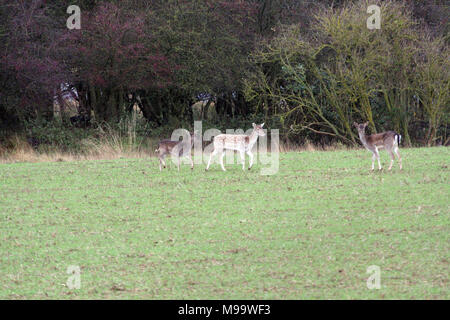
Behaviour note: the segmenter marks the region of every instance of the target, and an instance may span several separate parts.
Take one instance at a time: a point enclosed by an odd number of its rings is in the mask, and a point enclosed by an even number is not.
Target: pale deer
[[[379,170],[383,170],[380,163],[380,158],[378,148],[385,148],[391,157],[391,161],[388,170],[391,171],[394,160],[394,152],[398,159],[400,170],[402,169],[402,161],[401,157],[399,153],[399,145],[401,141],[401,135],[393,131],[388,131],[377,134],[367,135],[365,133],[365,129],[369,123],[367,122],[360,124],[354,122],[354,126],[357,128],[360,139],[365,148],[373,153],[372,160],[372,172],[374,169],[374,163],[376,158],[378,162],[378,166]]]
[[[182,140],[180,141],[175,141],[167,139],[159,141],[158,149],[154,151],[158,153],[160,171],[162,171],[162,166],[166,169],[165,157],[169,154],[174,157],[176,157],[178,161],[177,164],[178,171],[180,171],[180,163],[182,157],[187,157],[190,161],[192,170],[194,167],[191,152],[192,147],[194,142],[194,133],[190,133],[188,137],[187,141]]]
[[[265,136],[265,133],[263,129],[264,123],[257,125],[253,122],[253,130],[250,135],[238,134],[222,134],[215,136],[213,141],[214,149],[210,156],[207,166],[206,171],[208,170],[211,162],[212,157],[217,154],[220,154],[220,163],[223,171],[227,171],[226,170],[223,163],[223,159],[225,155],[224,150],[226,149],[239,151],[241,159],[242,165],[242,169],[245,170],[245,153],[247,153],[249,157],[249,165],[248,170],[250,170],[253,164],[253,158],[252,149],[257,140],[259,136]]]

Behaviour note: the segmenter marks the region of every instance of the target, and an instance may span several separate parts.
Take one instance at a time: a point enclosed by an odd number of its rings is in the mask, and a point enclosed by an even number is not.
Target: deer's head
[[[259,137],[260,136],[265,136],[265,133],[263,129],[264,123],[260,124],[261,125],[257,125],[254,123],[252,124],[254,131],[256,131]]]
[[[370,122],[364,122],[366,123],[359,124],[355,122],[354,121],[354,126],[357,128],[358,132],[358,133],[365,134],[365,129],[369,123]]]

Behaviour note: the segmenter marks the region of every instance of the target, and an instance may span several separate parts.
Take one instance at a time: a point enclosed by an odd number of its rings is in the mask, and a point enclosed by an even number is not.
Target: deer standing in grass
[[[388,170],[391,171],[394,160],[394,152],[398,159],[400,170],[402,169],[402,161],[401,157],[399,153],[399,146],[401,139],[401,135],[393,131],[388,131],[377,134],[367,135],[365,133],[365,129],[369,123],[367,122],[360,124],[354,122],[354,126],[357,128],[360,139],[365,148],[373,153],[372,160],[372,172],[374,169],[374,163],[376,158],[378,162],[378,166],[379,170],[383,170],[380,163],[380,158],[378,148],[385,148],[391,157],[391,161]]]
[[[194,141],[194,133],[190,133],[188,137],[187,141],[182,140],[180,141],[175,141],[167,139],[159,141],[158,149],[154,151],[158,153],[160,171],[162,171],[162,166],[166,168],[165,158],[169,153],[170,155],[178,158],[177,165],[178,171],[180,171],[180,166],[181,158],[185,157],[189,158],[191,165],[192,170],[194,166],[191,153],[191,149],[193,145]]]
[[[250,135],[238,134],[222,134],[215,136],[213,141],[214,149],[210,156],[206,170],[208,170],[211,162],[212,157],[217,154],[220,154],[220,163],[223,171],[227,171],[224,166],[223,159],[225,155],[224,149],[234,150],[239,151],[241,159],[242,165],[242,169],[245,170],[245,153],[247,153],[249,157],[249,165],[248,170],[250,170],[253,164],[253,158],[252,149],[257,140],[259,136],[265,136],[265,133],[263,129],[264,123],[257,125],[253,122],[253,130]]]

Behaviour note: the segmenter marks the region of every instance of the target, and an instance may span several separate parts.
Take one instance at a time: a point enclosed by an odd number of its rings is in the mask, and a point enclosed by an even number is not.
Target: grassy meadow
[[[180,173],[169,159],[169,169],[159,173],[157,158],[0,164],[0,299],[413,299],[449,299],[450,221],[449,148],[401,149],[404,170],[400,171],[396,162],[392,172],[370,172],[371,154],[364,150],[348,150],[281,153],[279,173],[269,176],[260,175],[261,164],[256,164],[252,170],[243,172],[240,165],[226,165],[228,172],[222,172],[217,162],[205,173],[205,165],[197,165],[192,172],[188,165],[183,165]],[[382,288],[369,290],[365,284],[370,275],[366,270],[371,265],[380,266]],[[73,265],[81,267],[81,289],[69,289],[67,268]],[[387,153],[381,150],[382,164],[386,169],[388,162]]]

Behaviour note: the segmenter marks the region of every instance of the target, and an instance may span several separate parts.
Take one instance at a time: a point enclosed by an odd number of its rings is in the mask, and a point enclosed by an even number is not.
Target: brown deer
[[[257,125],[253,122],[253,130],[250,135],[236,134],[221,134],[214,137],[214,149],[210,156],[206,170],[206,172],[209,168],[212,157],[220,152],[220,163],[223,171],[227,171],[226,170],[223,163],[223,159],[225,155],[224,149],[229,149],[239,151],[242,163],[242,169],[245,170],[245,153],[249,154],[249,166],[248,170],[250,170],[253,164],[253,158],[252,149],[257,140],[259,136],[265,136],[265,133],[263,129],[264,123]]]
[[[180,172],[180,166],[181,158],[185,157],[189,158],[191,165],[192,170],[194,166],[191,153],[192,145],[193,147],[195,133],[191,132],[188,137],[187,141],[182,140],[180,141],[175,141],[167,139],[161,140],[158,145],[158,148],[154,151],[158,153],[160,171],[162,171],[162,166],[166,168],[165,158],[169,153],[170,155],[178,158],[177,167]]]
[[[383,170],[380,163],[380,158],[378,150],[380,148],[385,148],[392,158],[388,170],[391,171],[394,160],[394,152],[398,159],[400,170],[402,170],[402,161],[401,157],[399,153],[399,145],[401,141],[401,135],[393,131],[388,131],[377,134],[367,135],[365,133],[365,129],[369,123],[367,122],[360,124],[354,122],[354,126],[357,128],[360,139],[365,148],[373,153],[372,162],[372,172],[374,169],[374,163],[376,158],[378,162],[378,166],[379,170]]]

